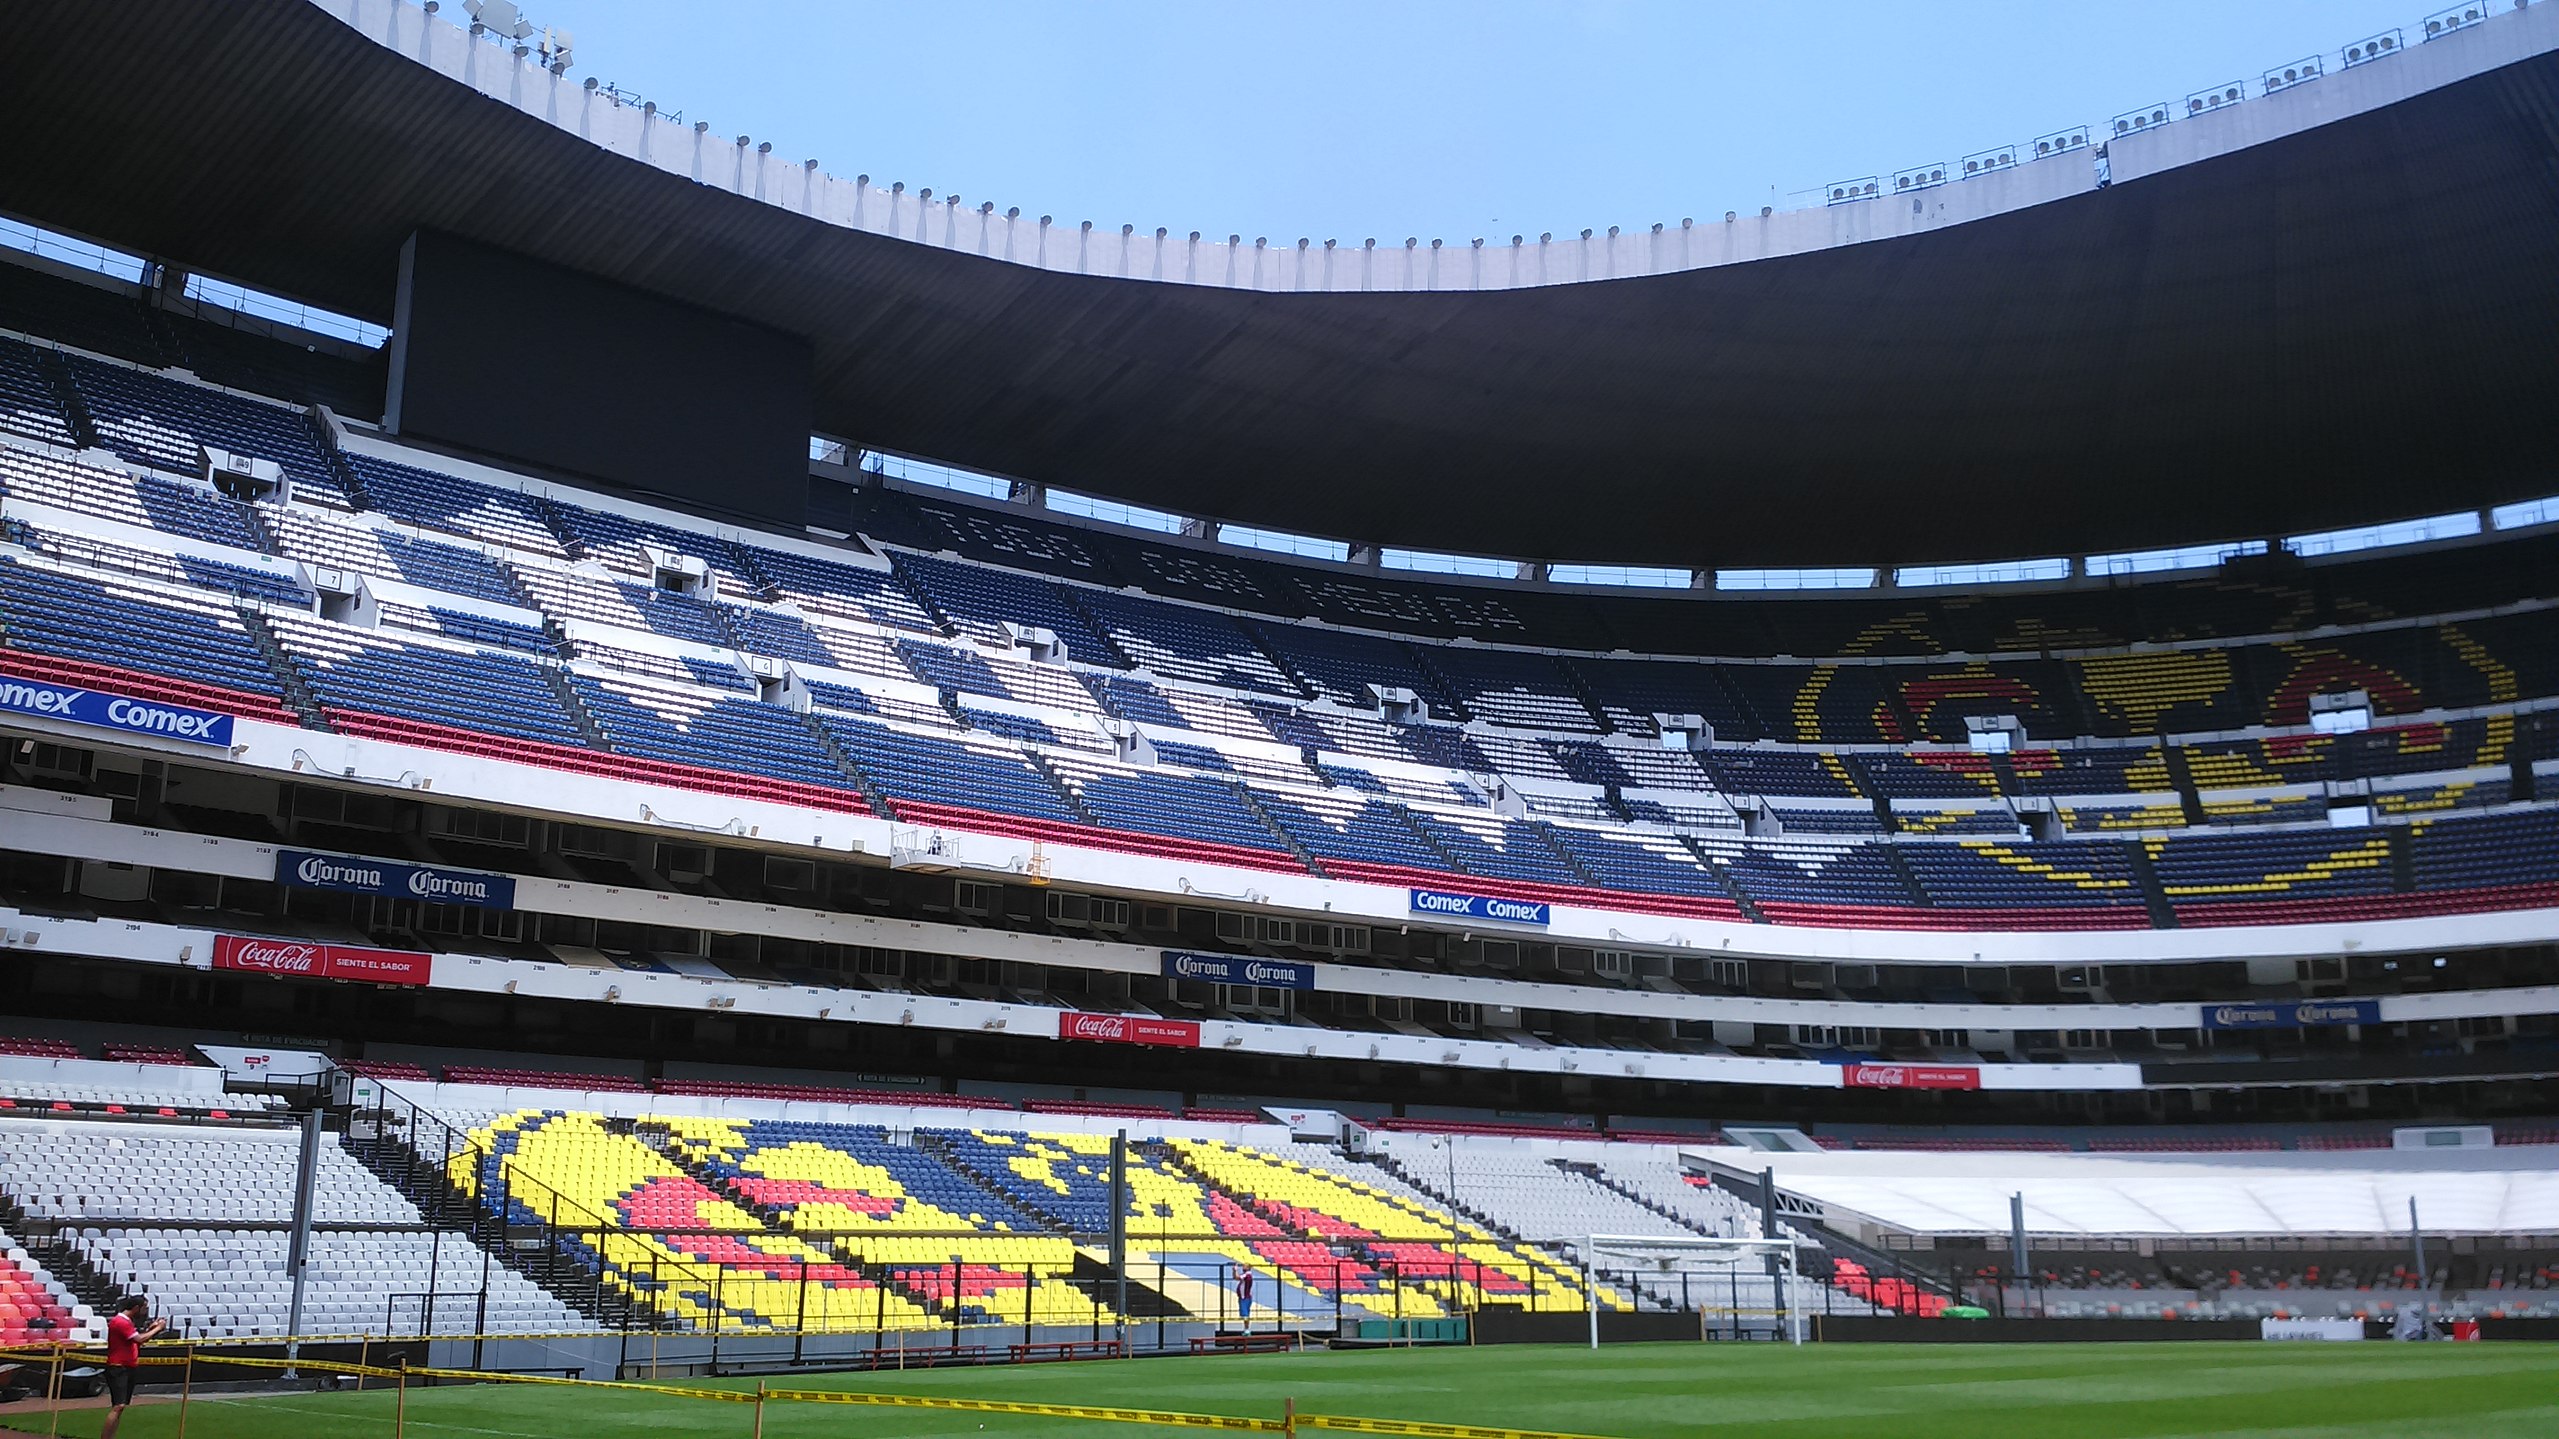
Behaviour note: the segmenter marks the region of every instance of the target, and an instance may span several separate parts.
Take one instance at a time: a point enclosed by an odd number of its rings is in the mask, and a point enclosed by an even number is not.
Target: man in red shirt
[[[104,1369],[110,1408],[100,1430],[100,1439],[114,1439],[123,1413],[131,1401],[140,1364],[140,1345],[166,1331],[166,1320],[151,1320],[145,1328],[143,1322],[148,1316],[148,1300],[138,1296],[125,1298],[107,1325],[107,1353]]]

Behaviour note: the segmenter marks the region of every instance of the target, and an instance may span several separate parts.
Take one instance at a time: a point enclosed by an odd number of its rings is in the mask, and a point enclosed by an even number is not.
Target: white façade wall
[[[640,826],[671,840],[710,834],[824,854],[884,856],[941,835],[940,863],[995,878],[1027,876],[1034,864],[1033,842],[955,830],[933,831],[876,818],[691,791],[244,719],[236,722],[230,761],[255,770],[384,786],[447,802]],[[2100,932],[1850,930],[1669,917],[1558,904],[1543,930],[1483,924],[1475,932],[1591,945],[1675,950],[1717,956],[1889,963],[2167,963],[2214,959],[2289,958],[2533,944],[2559,939],[2559,910],[2516,910],[2410,919]],[[1046,843],[1036,848],[1052,883],[1077,889],[1249,907],[1267,912],[1397,926],[1411,922],[1410,894],[1403,888]],[[9,725],[95,747],[153,752],[195,763],[223,762],[200,747],[14,714]],[[1451,884],[1498,896],[1502,886],[1452,877]]]
[[[2198,1026],[2199,1004],[2088,1004],[1893,1003],[1670,993],[1318,963],[1312,966],[1319,991],[1542,1009],[1568,1013],[1705,1022],[2011,1031],[2073,1028],[2179,1030]],[[514,908],[531,912],[1040,964],[1075,969],[1149,975],[1161,974],[1164,951],[1158,947],[719,899],[530,876],[516,876]],[[9,813],[9,849],[266,881],[276,878],[279,847],[247,840],[168,832],[62,811],[51,793],[0,787],[0,810]],[[2522,987],[2396,995],[2381,1000],[2381,1015],[2390,1023],[2559,1012],[2559,987]]]

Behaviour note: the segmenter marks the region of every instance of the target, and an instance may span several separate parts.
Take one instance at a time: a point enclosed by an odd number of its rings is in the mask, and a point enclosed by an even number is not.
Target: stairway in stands
[[[447,1154],[479,1152],[468,1137],[419,1111],[408,1111],[436,1132],[423,1138],[434,1153],[420,1147],[418,1135],[381,1122],[384,1110],[357,1114],[337,1139],[341,1146],[367,1169],[416,1204],[426,1221],[445,1232],[462,1234],[506,1268],[526,1278],[599,1327],[619,1329],[642,1326],[646,1315],[626,1296],[604,1285],[602,1278],[556,1238],[546,1245],[508,1234],[510,1224],[454,1182],[446,1166]]]
[[[124,1295],[124,1290],[110,1276],[98,1270],[64,1234],[68,1226],[58,1221],[33,1221],[24,1208],[9,1196],[0,1195],[0,1229],[15,1237],[35,1263],[42,1265],[72,1296],[104,1317]]]
[[[895,816],[884,791],[864,770],[853,755],[827,726],[811,712],[802,710],[799,717],[815,745],[833,764],[853,781],[876,817],[893,820]]]
[[[93,418],[67,364],[56,351],[40,348],[37,352],[37,364],[78,447],[85,449],[103,448],[103,443]]]
[[[238,610],[239,617],[253,643],[275,673],[285,702],[295,711],[306,728],[327,732],[332,729],[323,716],[317,696],[312,692],[292,657],[278,639],[262,612],[253,605],[241,604]]]
[[[2128,865],[2142,893],[2151,924],[2156,929],[2173,929],[2180,926],[2172,903],[2166,895],[2155,865],[2147,848],[2142,842],[2136,840],[2123,843],[2122,850],[2126,856]]]
[[[1466,1220],[1489,1232],[1516,1243],[1525,1243],[1525,1238],[1503,1221],[1467,1203],[1441,1185],[1434,1185],[1421,1175],[1407,1168],[1389,1154],[1375,1153],[1352,1157],[1381,1170],[1406,1187],[1426,1196]]]
[[[945,1303],[889,1265],[871,1263],[856,1253],[822,1238],[797,1235],[785,1208],[759,1199],[675,1136],[670,1127],[660,1121],[608,1121],[613,1126],[627,1124],[632,1137],[646,1145],[719,1198],[760,1220],[773,1234],[789,1234],[813,1248],[822,1250],[835,1262],[862,1275],[925,1314],[946,1317],[964,1307],[956,1293]]]
[[[587,745],[599,754],[613,754],[609,736],[580,700],[565,671],[555,666],[543,665],[537,667],[544,682],[551,690],[563,710],[572,720]],[[557,621],[546,621],[546,630],[557,626]]]
[[[920,1129],[913,1134],[914,1147],[1063,1235],[1075,1235],[1074,1226],[1059,1214],[1040,1204],[1035,1198],[969,1162],[946,1138]],[[1116,1305],[1118,1277],[1079,1245],[1075,1267],[1063,1279],[1107,1312]],[[1191,1317],[1189,1310],[1131,1272],[1127,1279],[1128,1316],[1129,1320],[1184,1319]]]
[[[1597,1164],[1558,1159],[1551,1161],[1557,1169],[1577,1175],[1681,1228],[1704,1237],[1720,1237],[1719,1232],[1692,1219],[1636,1190],[1613,1179]]]

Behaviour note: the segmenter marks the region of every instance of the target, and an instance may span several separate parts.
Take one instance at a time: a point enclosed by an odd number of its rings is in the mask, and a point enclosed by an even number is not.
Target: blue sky
[[[1346,241],[1531,236],[1802,204],[1824,183],[1959,157],[2223,84],[2393,28],[2417,32],[2425,0],[1796,0],[1377,0],[1242,4],[1048,0],[726,0],[520,0],[528,19],[576,34],[575,75],[619,84],[726,135],[770,140],[780,156],[1072,222]]]

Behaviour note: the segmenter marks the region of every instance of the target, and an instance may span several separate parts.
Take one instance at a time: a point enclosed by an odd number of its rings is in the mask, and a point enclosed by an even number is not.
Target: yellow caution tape
[[[769,1401],[857,1405],[1111,1421],[1172,1427],[1215,1429],[1231,1432],[1286,1433],[1288,1428],[1281,1420],[1139,1409],[984,1400],[935,1396],[806,1390],[766,1390],[763,1397]]]
[[[1419,1439],[1602,1439],[1596,1436],[1534,1430],[1348,1416],[1300,1414],[1289,1420],[1101,1406],[1086,1406],[925,1395],[825,1390],[708,1388],[626,1380],[593,1380],[541,1374],[420,1367],[396,1367],[312,1358],[289,1359],[228,1355],[208,1357],[165,1353],[146,1356],[142,1363],[157,1366],[184,1365],[199,1357],[211,1365],[397,1380],[409,1379],[601,1389],[732,1404],[795,1403],[882,1407],[1100,1421],[1241,1433],[1292,1434],[1298,1429],[1318,1429]],[[0,1359],[95,1362],[98,1352],[69,1345],[0,1349]]]
[[[1410,1439],[1603,1439],[1598,1436],[1432,1422],[1301,1414],[1296,1417],[1296,1427],[1363,1433],[1406,1436]]]

